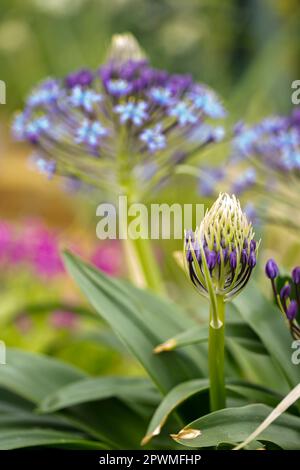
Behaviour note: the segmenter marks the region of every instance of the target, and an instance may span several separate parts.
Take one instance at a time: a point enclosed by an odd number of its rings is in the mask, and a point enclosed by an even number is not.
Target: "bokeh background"
[[[211,86],[222,96],[230,114],[229,124],[241,118],[252,121],[271,113],[289,112],[291,108],[291,82],[300,78],[300,6],[297,0],[119,0],[1,0],[0,17],[0,79],[5,81],[7,89],[7,105],[0,105],[0,243],[2,247],[14,240],[15,265],[2,263],[0,275],[0,319],[1,337],[7,344],[59,356],[94,373],[137,371],[136,364],[131,363],[121,347],[104,328],[95,335],[93,320],[77,318],[73,305],[83,302],[82,309],[88,309],[57,261],[58,251],[62,246],[72,247],[111,275],[124,274],[122,258],[117,244],[98,244],[95,233],[95,205],[88,196],[71,193],[59,180],[49,181],[31,169],[27,159],[29,148],[12,142],[9,129],[13,113],[22,106],[24,97],[38,81],[48,76],[62,76],[83,66],[95,68],[103,61],[112,35],[128,31],[135,35],[154,66],[174,72],[192,73],[194,78]],[[264,236],[265,258],[272,250],[284,258],[288,268],[299,254],[299,244],[293,234],[285,234],[273,228]],[[171,257],[167,255],[162,262],[171,294],[176,298],[176,283],[183,279]],[[174,183],[165,198],[180,200],[178,186]],[[184,202],[194,201],[198,197],[195,183]],[[188,294],[185,301],[192,303],[193,292],[186,287]],[[51,273],[42,269],[49,261],[50,255]],[[27,253],[34,240],[36,253]],[[170,254],[177,247],[169,245],[166,252]],[[287,244],[287,237],[291,237],[291,243]],[[224,157],[220,154],[216,157],[220,160]]]

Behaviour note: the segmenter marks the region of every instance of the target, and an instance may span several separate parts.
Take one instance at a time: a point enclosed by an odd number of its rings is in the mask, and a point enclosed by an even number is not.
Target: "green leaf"
[[[252,328],[265,346],[271,356],[276,362],[280,368],[290,387],[296,386],[299,382],[299,367],[291,362],[291,356],[292,353],[291,346],[292,341],[287,327],[278,309],[269,301],[268,301],[260,291],[258,286],[252,282],[243,293],[234,300],[234,303],[244,321]]]
[[[202,394],[209,391],[209,383],[208,379],[199,379],[185,382],[173,388],[163,399],[154,414],[148,427],[146,435],[143,440],[143,444],[148,443],[153,437],[158,435],[170,415],[175,409],[192,396]],[[226,389],[229,397],[236,396],[245,398],[247,402],[258,403],[262,401],[267,404],[272,406],[277,404],[282,397],[274,391],[264,387],[251,384],[241,381],[233,381],[226,384]]]
[[[143,292],[133,288],[115,279],[110,278],[67,252],[64,257],[67,268],[98,313],[109,323],[112,328],[122,339],[133,354],[141,363],[160,390],[165,393],[179,383],[203,375],[203,370],[199,368],[200,363],[206,364],[206,359],[202,350],[196,347],[191,347],[184,351],[174,352],[159,356],[153,354],[154,347],[171,335],[177,334],[183,329],[181,325],[189,326],[192,322],[176,308],[167,302],[147,292]]]
[[[290,391],[288,395],[283,399],[258,427],[256,430],[254,430],[248,438],[235,449],[240,449],[250,444],[257,438],[280,416],[300,398],[300,383],[294,389]]]
[[[147,432],[145,436],[142,441],[142,445],[146,444],[154,437],[160,434],[161,430],[163,426],[166,422],[171,413],[182,403],[190,397],[196,394],[199,394],[209,389],[209,383],[208,379],[199,379],[180,384],[173,388],[164,398],[155,412],[148,427]]]
[[[38,403],[47,395],[54,391],[58,388],[85,377],[86,375],[77,369],[54,359],[40,355],[12,349],[7,349],[7,365],[0,367],[0,386],[9,390],[34,403]]]
[[[51,445],[57,447],[73,447],[77,449],[108,449],[104,445],[99,442],[90,441],[82,438],[80,434],[59,431],[48,429],[37,428],[31,429],[24,429],[16,427],[15,429],[4,430],[0,430],[0,450],[9,450],[28,447],[34,447],[47,445]]]
[[[225,442],[235,444],[244,441],[254,430],[269,414],[273,409],[269,407],[261,404],[256,404],[238,408],[229,408],[211,413],[192,422],[177,434],[171,436],[175,441],[185,446],[196,448],[215,447]],[[264,442],[270,442],[275,444],[286,450],[300,450],[300,418],[287,414],[281,416],[276,421],[260,434],[259,441]]]
[[[39,411],[48,413],[79,404],[99,400],[115,397],[129,401],[134,401],[153,404],[158,403],[159,395],[148,380],[141,378],[113,377],[100,377],[98,378],[89,378],[74,382],[64,387],[45,397],[39,405]]]
[[[171,338],[156,347],[154,351],[157,353],[173,350],[193,344],[204,343],[208,342],[208,325],[198,325],[186,330]],[[266,354],[267,352],[265,348],[255,333],[249,326],[244,323],[228,323],[226,325],[226,337],[234,337],[240,344],[257,353]]]

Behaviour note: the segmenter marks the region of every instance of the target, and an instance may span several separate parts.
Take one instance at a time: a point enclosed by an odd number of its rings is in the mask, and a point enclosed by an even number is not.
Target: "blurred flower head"
[[[137,167],[154,162],[165,171],[164,176],[169,175],[176,164],[175,154],[182,153],[181,162],[205,146],[222,139],[224,133],[220,125],[215,126],[215,121],[225,117],[225,110],[216,93],[204,84],[195,83],[190,75],[170,74],[166,71],[153,68],[145,58],[134,38],[129,35],[114,37],[108,61],[96,71],[85,69],[72,73],[62,79],[47,79],[37,86],[28,97],[23,112],[16,115],[12,128],[14,136],[17,140],[28,141],[35,149],[35,164],[41,172],[50,176],[56,173],[68,177],[74,177],[100,188],[104,182],[119,183],[120,172],[125,171],[133,176]],[[151,184],[145,173],[138,182],[143,188],[146,183]]]
[[[234,161],[247,158],[255,158],[268,169],[284,173],[289,172],[299,172],[300,168],[300,108],[296,108],[290,116],[272,116],[265,118],[258,123],[252,126],[240,125],[236,130],[233,142],[233,146],[232,157]]]

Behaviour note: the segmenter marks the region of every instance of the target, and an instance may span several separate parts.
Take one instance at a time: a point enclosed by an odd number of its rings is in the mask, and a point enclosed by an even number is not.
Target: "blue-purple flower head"
[[[295,339],[300,339],[300,325],[298,324],[297,317],[300,311],[300,267],[296,266],[291,273],[291,277],[287,279],[281,287],[279,287],[279,283],[276,282],[279,275],[279,269],[277,264],[274,259],[269,259],[266,264],[265,269],[266,276],[270,279],[275,300],[279,308],[288,321],[290,330],[292,335]]]
[[[233,160],[245,159],[249,157],[258,159],[267,168],[281,172],[298,172],[300,169],[300,121],[296,118],[298,110],[296,109],[291,116],[273,116],[265,118],[263,120],[252,126],[241,125],[236,129],[235,136],[233,140]]]
[[[185,247],[185,255],[188,274],[193,283],[204,296],[209,297],[209,283],[211,283],[216,294],[223,296],[225,301],[231,300],[235,296],[243,289],[249,280],[256,263],[259,244],[255,242],[252,226],[241,209],[239,201],[233,196],[221,193],[202,221],[200,226],[194,233],[190,230],[186,232]]]
[[[189,75],[170,74],[166,71],[153,68],[143,56],[137,53],[136,45],[119,36],[119,45],[123,51],[113,51],[107,62],[95,71],[84,69],[71,73],[62,79],[47,79],[40,84],[30,93],[23,111],[17,115],[12,127],[13,133],[17,140],[28,141],[45,161],[56,161],[57,172],[66,175],[85,173],[96,180],[103,176],[107,179],[115,177],[111,163],[120,152],[129,154],[129,170],[149,159],[160,159],[169,165],[170,169],[176,160],[173,156],[179,152],[183,155],[181,162],[202,147],[223,138],[222,127],[214,123],[225,116],[225,109],[214,91],[203,85],[194,83]],[[104,171],[102,163],[97,166],[97,158],[109,163]],[[202,129],[206,129],[205,139],[199,137]]]

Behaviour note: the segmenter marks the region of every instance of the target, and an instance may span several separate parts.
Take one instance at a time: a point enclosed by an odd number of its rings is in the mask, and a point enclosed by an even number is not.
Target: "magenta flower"
[[[120,275],[122,264],[121,252],[120,247],[116,244],[112,243],[103,244],[98,246],[93,253],[91,257],[91,261],[96,267],[104,272],[109,275],[114,276]]]
[[[78,319],[77,315],[72,312],[68,311],[59,310],[55,311],[54,311],[50,317],[50,322],[52,327],[59,329],[64,329],[73,330],[77,328],[78,324]]]

